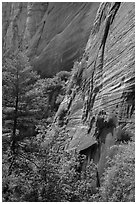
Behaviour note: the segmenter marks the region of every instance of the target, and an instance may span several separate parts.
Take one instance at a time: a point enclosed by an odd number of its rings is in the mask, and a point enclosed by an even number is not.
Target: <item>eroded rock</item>
[[[68,122],[66,128],[68,130],[71,140],[68,146],[68,150],[74,148],[79,149],[79,151],[88,150],[90,146],[92,151],[92,146],[97,143],[97,148],[93,158],[99,158],[96,161],[98,165],[98,170],[100,175],[102,174],[105,166],[107,156],[113,155],[113,149],[112,147],[120,137],[120,130],[118,134],[118,128],[126,130],[135,135],[135,65],[135,3],[105,3],[100,6],[94,25],[96,26],[92,30],[86,47],[85,54],[87,57],[87,64],[84,68],[82,76],[82,81],[78,88],[75,87],[76,93],[69,110]]]
[[[52,76],[61,70],[65,70],[69,71],[73,66],[74,61],[79,57],[80,57],[84,50],[90,33],[99,4],[100,3],[84,2],[31,2],[25,3],[21,2],[5,3],[4,1],[3,6],[3,51],[5,48],[5,52],[10,51],[15,51],[18,47],[25,50],[27,54],[30,58],[31,62],[34,67],[43,77],[47,77]]]

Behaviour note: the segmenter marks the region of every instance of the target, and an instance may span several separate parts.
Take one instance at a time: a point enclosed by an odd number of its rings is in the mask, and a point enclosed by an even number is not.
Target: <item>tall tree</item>
[[[23,136],[22,134],[24,129],[24,131],[28,128],[31,123],[33,119],[33,114],[32,114],[34,110],[31,109],[31,103],[29,95],[27,94],[33,87],[34,83],[38,80],[39,76],[33,71],[28,59],[23,52],[18,52],[17,54],[3,59],[3,79],[2,84],[3,90],[3,129],[6,128],[11,133],[11,150],[13,154],[15,154],[16,148],[15,149],[16,140]]]

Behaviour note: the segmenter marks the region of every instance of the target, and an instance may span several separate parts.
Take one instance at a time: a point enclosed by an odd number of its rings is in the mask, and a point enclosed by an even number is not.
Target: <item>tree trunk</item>
[[[11,149],[11,158],[12,156],[11,162],[9,167],[9,171],[8,175],[11,175],[12,171],[12,167],[14,163],[15,159],[16,151],[17,150],[16,147],[16,132],[17,126],[18,110],[18,100],[19,102],[18,95],[19,97],[18,93],[19,95],[18,86],[18,82],[19,84],[18,79],[18,67],[17,69],[17,77],[16,90],[16,94],[15,109],[13,123],[13,130],[11,140],[10,151]]]
[[[13,154],[15,153],[15,149],[16,135],[17,124],[18,110],[18,93],[16,97],[15,111],[14,116],[13,131],[11,141],[11,150]]]

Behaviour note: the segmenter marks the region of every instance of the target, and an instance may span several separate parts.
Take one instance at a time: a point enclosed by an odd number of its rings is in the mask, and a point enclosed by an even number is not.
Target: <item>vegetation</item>
[[[69,152],[65,150],[69,136],[63,127],[54,127],[50,133],[50,128],[55,114],[68,88],[67,81],[70,77],[70,73],[66,72],[60,72],[53,78],[42,79],[33,71],[28,59],[23,52],[19,52],[16,56],[12,55],[3,59],[3,134],[3,145],[2,166],[3,170],[2,174],[3,178],[2,192],[4,202],[65,202],[102,201],[106,202],[111,201],[134,201],[135,190],[134,171],[135,156],[134,153],[134,142],[124,143],[118,144],[118,151],[114,158],[110,158],[104,174],[101,179],[100,188],[96,187],[97,179],[97,168],[92,160],[82,171],[83,163],[85,159],[85,155],[79,155],[77,151]],[[81,80],[82,70],[77,70],[74,75],[73,82],[78,86]],[[128,138],[126,134],[119,131],[120,141],[125,141],[125,137]],[[51,138],[49,143],[48,136]],[[76,80],[78,76],[79,81]]]
[[[93,195],[91,201],[102,202],[135,202],[135,146],[134,142],[131,142],[127,144],[121,144],[119,147],[118,153],[116,154],[114,158],[109,160],[108,163],[108,167],[106,170],[102,179],[102,186],[99,191],[99,193]]]
[[[14,153],[15,153],[15,145],[17,138],[18,137],[22,137],[25,130],[29,128],[29,132],[33,129],[34,121],[35,120],[33,116],[37,110],[34,110],[31,104],[31,100],[30,95],[28,95],[29,91],[32,89],[33,85],[39,77],[35,72],[33,72],[32,68],[29,64],[27,57],[22,53],[18,53],[14,58],[14,56],[10,56],[10,58],[6,58],[4,62],[3,69],[3,123],[4,129],[10,132],[11,133],[12,141],[11,148]]]
[[[7,177],[8,165],[7,159],[6,157],[8,153],[5,153],[3,161],[7,163],[3,163],[3,201],[16,202],[14,201],[21,202],[25,201],[28,202],[64,202],[99,201],[109,202],[112,201],[134,201],[134,194],[135,196],[134,187],[134,143],[124,144],[119,145],[119,151],[115,158],[109,160],[108,165],[101,182],[101,188],[96,188],[96,170],[95,165],[91,162],[84,171],[80,172],[80,166],[84,160],[84,156],[80,156],[78,153],[74,152],[69,153],[64,150],[65,143],[64,142],[68,136],[66,132],[62,129],[55,130],[53,139],[49,146],[41,146],[42,141],[42,137],[34,137],[26,141],[25,145],[21,147],[16,158],[16,161],[11,175]]]
[[[32,69],[29,63],[28,59],[24,54],[20,52],[15,56],[11,56],[3,60],[3,119],[3,132],[5,133],[10,132],[14,132],[12,135],[19,135],[23,134],[25,130],[29,128],[29,130],[33,123],[33,130],[35,126],[41,124],[41,119],[45,123],[50,123],[51,121],[48,117],[52,118],[62,100],[66,90],[66,81],[69,76],[69,72],[61,72],[57,74],[54,78],[41,79]]]
[[[12,169],[14,162],[20,143],[24,138],[29,137],[36,136],[37,132],[39,132],[39,129],[46,128],[52,122],[52,118],[55,112],[56,112],[65,92],[65,82],[67,77],[68,77],[67,73],[61,73],[53,78],[45,79],[40,79],[36,72],[33,71],[28,59],[23,52],[19,52],[15,55],[11,55],[7,58],[6,56],[3,60],[3,102],[3,141],[9,142],[10,148],[10,157],[9,176],[12,172]]]
[[[83,71],[86,67],[86,60],[84,57],[81,62],[76,61],[74,64],[74,65],[71,71],[71,75],[72,75],[69,82],[67,89],[67,94],[71,94],[73,88],[75,89],[80,87],[82,81],[82,77]]]
[[[70,201],[84,201],[88,200],[91,195],[95,190],[95,167],[93,163],[86,168],[85,172],[80,173],[79,168],[80,162],[82,162],[84,158],[79,156],[77,153],[68,153],[64,151],[64,140],[68,136],[61,130],[56,130],[52,142],[45,148],[40,147],[41,141],[36,138],[31,138],[31,140],[26,140],[26,144],[21,146],[18,152],[11,175],[7,177],[8,173],[8,160],[7,162],[8,153],[3,154],[3,201],[16,202],[26,201],[27,202],[41,202]]]

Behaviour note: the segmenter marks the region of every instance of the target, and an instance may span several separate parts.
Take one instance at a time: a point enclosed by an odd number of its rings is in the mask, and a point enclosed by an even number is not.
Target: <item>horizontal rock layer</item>
[[[80,84],[74,83],[71,94],[68,97],[67,101],[65,97],[65,103],[64,108],[67,109],[67,122],[66,129],[69,135],[67,147],[67,150],[77,149],[82,152],[98,142],[97,154],[101,154],[98,160],[98,170],[101,175],[106,160],[106,156],[113,154],[114,149],[110,147],[114,145],[119,134],[120,136],[119,129],[127,131],[134,135],[135,127],[135,18],[135,3],[115,3],[102,3],[98,11],[91,34],[88,41],[83,59],[86,64],[83,69],[81,76],[81,80]],[[77,72],[77,79],[80,75]],[[61,105],[62,109],[64,101]],[[71,102],[71,105],[67,105]]]

